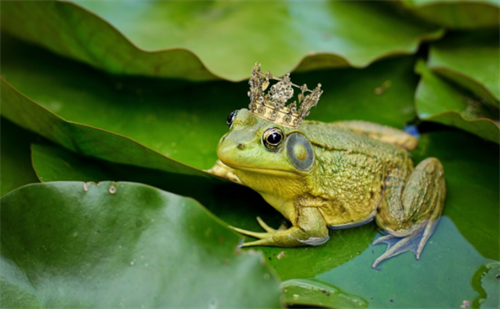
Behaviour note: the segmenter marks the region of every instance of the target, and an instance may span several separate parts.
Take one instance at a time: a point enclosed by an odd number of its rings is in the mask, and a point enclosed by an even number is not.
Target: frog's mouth
[[[241,165],[235,164],[231,164],[231,162],[228,162],[221,159],[222,162],[226,165],[236,170],[260,174],[264,174],[283,177],[286,176],[299,176],[300,174],[294,171],[279,170],[275,169],[268,168],[252,167]]]

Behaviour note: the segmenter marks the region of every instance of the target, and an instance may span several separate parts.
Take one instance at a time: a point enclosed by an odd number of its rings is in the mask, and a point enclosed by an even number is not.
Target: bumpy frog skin
[[[418,140],[404,132],[377,124],[359,121],[324,123],[313,121],[306,121],[297,129],[282,127],[255,115],[243,108],[229,117],[230,131],[221,138],[217,150],[219,160],[210,172],[250,187],[262,195],[264,199],[290,221],[291,228],[273,229],[257,218],[265,233],[257,233],[234,228],[238,232],[259,239],[242,246],[270,246],[289,247],[324,244],[329,238],[328,228],[337,229],[357,226],[375,220],[377,224],[387,235],[377,239],[374,244],[384,242],[388,244],[387,251],[372,263],[374,268],[383,260],[410,250],[419,258],[426,243],[436,227],[444,206],[445,190],[444,172],[440,161],[435,158],[427,158],[414,167],[407,151],[415,148]]]

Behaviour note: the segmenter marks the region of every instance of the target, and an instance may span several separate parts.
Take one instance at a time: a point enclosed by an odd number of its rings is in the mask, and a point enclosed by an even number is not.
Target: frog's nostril
[[[237,148],[240,149],[244,149],[245,148],[245,144],[241,143],[238,143]]]
[[[222,137],[219,141],[219,145],[221,145],[225,140],[227,136],[228,135],[226,135],[222,136]]]

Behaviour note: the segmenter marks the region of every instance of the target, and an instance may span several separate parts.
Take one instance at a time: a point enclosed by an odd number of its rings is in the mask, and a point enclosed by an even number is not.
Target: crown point
[[[262,91],[265,91],[269,85],[270,84],[268,80],[266,80],[262,85]]]
[[[272,72],[262,73],[260,64],[257,62],[254,67],[249,81],[250,91],[247,93],[251,102],[249,106],[250,111],[260,117],[281,125],[294,128],[298,127],[302,123],[302,119],[308,115],[311,108],[316,106],[323,91],[320,91],[321,83],[312,91],[308,89],[307,85],[297,86],[292,83],[290,77],[290,73],[285,74],[282,78],[273,77]],[[293,97],[294,93],[293,86],[298,88],[302,91],[298,95],[298,101],[300,105],[299,111],[297,111],[297,102],[295,101],[287,106],[287,101]],[[271,78],[278,81],[278,82],[269,87]],[[270,88],[268,93],[263,92]],[[310,92],[306,96],[305,92]]]

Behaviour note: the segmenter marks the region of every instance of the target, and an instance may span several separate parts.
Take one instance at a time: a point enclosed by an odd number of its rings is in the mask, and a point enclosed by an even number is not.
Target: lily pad
[[[499,4],[497,0],[401,0],[403,6],[417,16],[428,22],[441,25],[453,29],[466,29],[493,28],[499,26],[500,14]]]
[[[31,165],[30,150],[30,143],[40,138],[37,135],[22,129],[6,119],[2,118],[0,121],[1,129],[1,144],[0,163],[1,167],[0,180],[0,197],[13,190],[21,186],[26,184],[39,182]]]
[[[186,307],[232,308],[243,306],[257,308],[280,307],[279,281],[263,262],[262,255],[254,252],[238,252],[236,248],[240,238],[193,200],[180,197],[142,184],[105,182],[99,185],[76,182],[55,182],[25,186],[8,194],[1,199],[2,265],[2,306],[11,308],[28,306],[45,307],[114,308],[123,307],[147,308]],[[11,294],[15,291],[19,296],[30,296],[23,300]]]
[[[136,164],[148,168],[156,168],[165,171],[189,175],[201,176],[205,178],[209,177],[207,174],[174,161],[134,141],[122,136],[88,126],[65,121],[36,103],[30,100],[17,91],[3,79],[1,79],[2,115],[23,127],[37,132],[48,139],[58,143],[67,148],[78,152],[84,155],[92,156],[113,162],[132,165]],[[120,151],[125,147],[127,152]]]
[[[428,68],[422,60],[416,64],[416,71],[421,74],[422,78],[416,92],[416,107],[419,118],[454,126],[470,132],[493,142],[499,143],[500,139],[500,130],[498,109],[492,109],[470,93],[463,89],[439,77]]]
[[[500,293],[497,292],[500,290],[500,262],[493,262],[482,266],[478,270],[475,275],[473,279],[473,283],[478,291],[480,295],[472,302],[471,301],[473,307],[486,308],[496,308],[500,306]]]
[[[286,297],[287,303],[294,305],[305,305],[314,304],[318,306],[334,308],[366,308],[367,304],[366,301],[361,298],[344,293],[335,287],[314,280],[302,279],[287,280],[280,285]]]
[[[431,45],[428,67],[434,72],[446,77],[470,91],[497,109],[499,108],[500,96],[500,62],[499,33],[498,28],[493,31],[480,31],[461,33],[452,33],[443,40],[437,43]]]
[[[440,28],[410,21],[396,12],[384,2],[330,1],[298,2],[276,1],[265,3],[251,1],[233,2],[219,0],[195,4],[179,1],[124,2],[118,7],[106,1],[74,1],[78,3],[53,1],[35,2],[7,2],[2,5],[1,20],[2,29],[23,39],[43,46],[59,54],[76,59],[111,73],[187,79],[195,81],[221,79],[239,81],[247,79],[250,66],[257,61],[263,63],[277,75],[282,75],[296,68],[302,70],[342,66],[364,67],[375,60],[389,55],[410,54],[416,51],[420,42],[439,38],[444,33]],[[35,20],[41,23],[23,22],[27,20]],[[370,25],[370,31],[366,31],[366,25]]]
[[[16,91],[7,90],[2,94],[3,114],[13,121],[45,136],[52,135],[50,139],[74,151],[82,151],[83,155],[92,156],[101,148],[86,149],[83,145],[77,147],[66,138],[55,137],[55,123],[60,123],[52,112],[71,122],[63,126],[79,127],[76,123],[88,125],[128,137],[163,155],[197,168],[209,169],[217,159],[215,150],[219,139],[227,130],[225,119],[232,110],[248,107],[248,83],[213,82],[204,84],[184,83],[178,81],[143,78],[133,78],[129,79],[110,77],[75,62],[61,59],[43,50],[3,37],[3,42],[8,44],[2,50],[2,75],[10,85],[42,106],[31,107],[32,103]],[[318,108],[313,109],[308,119],[328,121],[347,119],[369,120],[401,128],[415,117],[413,98],[418,79],[413,72],[414,57],[404,56],[376,62],[364,70],[350,69],[328,70],[315,73],[294,74],[292,78],[296,83],[314,85],[321,82],[325,91]],[[130,154],[119,150],[128,149],[120,143],[115,150],[106,152],[106,156],[97,157],[119,163],[138,164],[122,160],[117,157]],[[173,163],[152,164],[157,160],[150,157],[140,164],[146,167],[163,169]],[[114,146],[97,135],[91,143],[86,136],[81,142],[90,146],[94,142],[106,147]],[[46,123],[36,119],[45,117],[51,118]],[[11,104],[19,112],[13,113],[9,112]],[[62,129],[61,133],[69,134],[69,129]],[[16,103],[18,96],[24,103]],[[40,116],[41,112],[50,116]],[[25,114],[22,109],[29,109]]]

